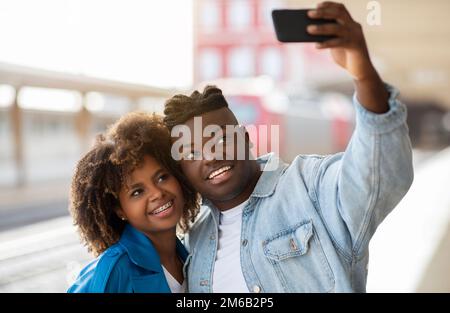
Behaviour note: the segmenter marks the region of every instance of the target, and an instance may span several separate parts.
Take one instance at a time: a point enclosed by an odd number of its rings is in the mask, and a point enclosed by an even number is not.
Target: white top
[[[244,202],[236,207],[220,213],[219,229],[218,248],[214,268],[212,289],[214,293],[249,293],[249,291],[243,275],[240,260],[240,247],[241,235],[242,213],[247,201]]]
[[[181,284],[176,280],[164,266],[162,266],[164,273],[170,289],[172,293],[185,293],[186,291],[186,281],[185,278],[182,284]]]

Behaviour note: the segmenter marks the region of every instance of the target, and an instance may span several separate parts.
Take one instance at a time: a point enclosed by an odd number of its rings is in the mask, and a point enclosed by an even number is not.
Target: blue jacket
[[[161,265],[159,256],[152,243],[144,234],[128,224],[125,228],[119,242],[110,247],[81,271],[76,281],[68,290],[69,293],[168,293],[171,292],[167,282]],[[177,238],[176,245],[177,253],[185,263],[187,252],[182,243]]]
[[[248,288],[252,292],[364,292],[366,284],[369,242],[377,227],[408,191],[413,179],[412,155],[406,120],[406,107],[396,99],[398,93],[394,88],[388,86],[390,93],[390,110],[383,114],[375,114],[366,110],[354,96],[357,122],[352,139],[345,152],[328,156],[300,155],[288,166],[273,154],[259,159],[265,168],[243,211],[241,233],[240,256],[242,272]],[[192,255],[187,262],[188,292],[211,292],[215,260],[218,247],[218,230],[220,211],[205,198],[203,211],[185,238],[185,243]]]

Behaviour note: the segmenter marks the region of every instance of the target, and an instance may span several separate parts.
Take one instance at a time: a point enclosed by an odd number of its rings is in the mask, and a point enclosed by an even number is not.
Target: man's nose
[[[211,163],[218,160],[224,160],[224,153],[223,149],[217,149],[214,146],[209,149],[203,149],[203,158],[204,162],[209,163]]]
[[[209,149],[205,147],[203,150],[203,157],[204,161],[209,162],[214,161],[216,158],[216,154],[213,146],[211,149]]]

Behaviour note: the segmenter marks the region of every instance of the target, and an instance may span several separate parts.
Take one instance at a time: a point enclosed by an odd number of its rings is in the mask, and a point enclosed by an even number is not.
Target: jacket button
[[[209,282],[208,280],[203,280],[201,281],[200,282],[200,286],[206,286],[210,283]]]
[[[246,239],[245,238],[242,242],[242,245],[245,246],[248,244],[248,240]]]
[[[254,293],[258,293],[262,290],[261,289],[258,285],[254,285],[253,287],[253,291]]]
[[[215,240],[215,235],[212,235],[208,238],[211,240]]]
[[[298,249],[298,248],[293,238],[291,238],[290,241],[290,246],[292,251],[297,251]]]

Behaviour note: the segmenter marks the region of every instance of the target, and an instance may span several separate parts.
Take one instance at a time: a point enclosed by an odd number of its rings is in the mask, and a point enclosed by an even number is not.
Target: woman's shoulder
[[[107,289],[114,289],[118,286],[118,281],[123,280],[123,277],[129,267],[130,262],[125,249],[119,244],[115,244],[109,248],[94,260],[90,262],[87,266],[83,268],[75,282],[68,290],[69,293],[97,293],[108,292]]]

